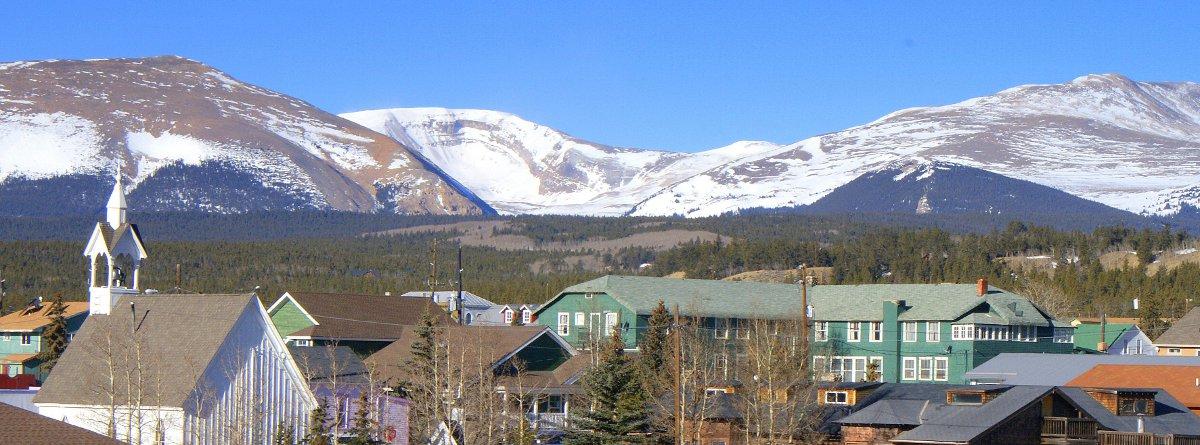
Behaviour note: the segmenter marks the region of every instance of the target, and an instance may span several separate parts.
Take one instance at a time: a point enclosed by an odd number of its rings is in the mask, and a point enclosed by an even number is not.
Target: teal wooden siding
[[[36,354],[42,351],[45,342],[41,335],[43,328],[38,328],[32,332],[0,331],[0,358],[11,354]],[[47,376],[40,368],[41,361],[37,360],[26,361],[24,366],[12,365],[8,366],[8,375],[13,376],[24,373],[36,375],[40,382]],[[68,335],[73,335],[82,325],[88,313],[82,312],[66,319]],[[29,344],[22,344],[22,335],[30,335]]]
[[[314,325],[293,301],[289,299],[279,306],[270,315],[272,321],[281,336],[287,336],[297,331]]]
[[[610,333],[603,330],[607,313],[617,313],[617,325],[621,332],[627,349],[636,348],[639,334],[644,328],[645,319],[606,294],[602,293],[581,294],[566,294],[546,307],[540,309],[536,323],[551,328],[575,348],[586,348],[596,336],[607,337]],[[566,313],[569,326],[564,330],[560,330],[559,321],[559,313]],[[583,314],[583,324],[578,323],[578,314]]]
[[[964,373],[1001,353],[1008,352],[1026,352],[1070,354],[1073,349],[1073,343],[1057,343],[1053,341],[1053,329],[1049,327],[1038,327],[1036,342],[1027,342],[992,340],[952,340],[952,322],[932,320],[939,328],[939,342],[928,342],[928,321],[915,321],[917,328],[916,341],[909,342],[903,341],[904,321],[897,320],[885,310],[885,320],[881,321],[883,332],[882,342],[871,342],[871,321],[827,321],[827,341],[818,341],[816,336],[818,325],[813,323],[811,355],[825,357],[871,358],[878,357],[881,363],[880,375],[883,382],[904,382],[935,381],[931,379],[923,379],[919,373],[916,379],[905,379],[903,373],[904,358],[919,359],[926,356],[932,361],[939,356],[947,359],[947,379],[937,381],[958,384],[965,383]],[[848,340],[849,323],[860,323],[861,339],[856,342]]]

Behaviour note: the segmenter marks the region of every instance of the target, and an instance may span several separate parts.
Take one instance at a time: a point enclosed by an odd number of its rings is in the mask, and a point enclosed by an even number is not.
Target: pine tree
[[[416,338],[410,343],[411,356],[404,366],[409,370],[408,381],[405,385],[406,395],[414,402],[410,407],[410,436],[416,438],[428,438],[435,432],[442,421],[441,400],[445,395],[442,381],[438,378],[439,374],[438,366],[442,355],[438,343],[441,336],[441,330],[437,325],[437,318],[427,309],[422,315],[419,325],[415,329]]]
[[[322,398],[317,407],[310,413],[310,424],[308,432],[303,440],[306,445],[329,445],[329,431],[327,424],[329,419],[328,414],[328,399]]]
[[[643,334],[641,340],[639,362],[644,372],[642,375],[647,376],[648,389],[651,394],[658,394],[664,382],[661,377],[667,375],[664,370],[669,350],[668,331],[672,322],[671,314],[667,311],[664,302],[660,300],[649,316],[647,329]]]
[[[368,396],[368,392],[364,390],[360,395],[354,419],[354,424],[350,432],[355,436],[348,442],[351,445],[371,445],[376,443],[372,437],[374,423],[370,416],[371,412],[370,400]]]
[[[272,442],[273,445],[294,445],[293,434],[293,430],[292,426],[284,422],[280,422],[277,428],[274,436]]]
[[[49,373],[67,347],[68,339],[67,326],[64,314],[66,309],[61,294],[56,294],[53,299],[47,312],[50,322],[43,331],[42,338],[44,342],[44,347],[37,357],[42,362],[41,367],[45,373]]]
[[[644,443],[650,428],[650,412],[644,387],[639,380],[637,370],[623,353],[624,342],[618,330],[614,329],[609,342],[601,351],[601,360],[584,379],[584,388],[591,402],[592,410],[581,413],[567,435],[567,443],[592,445],[633,444]]]

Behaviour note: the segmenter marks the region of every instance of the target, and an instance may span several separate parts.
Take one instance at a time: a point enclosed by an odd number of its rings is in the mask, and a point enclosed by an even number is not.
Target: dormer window
[[[824,404],[831,405],[848,405],[849,395],[848,391],[825,391]]]
[[[1094,388],[1087,388],[1083,390],[1108,410],[1119,416],[1155,415],[1155,401],[1156,391],[1152,390],[1118,389]]]
[[[1122,398],[1118,397],[1118,415],[1125,416],[1140,415],[1153,415],[1153,411],[1151,408],[1153,405],[1153,399],[1135,398]]]
[[[951,404],[964,405],[978,405],[983,404],[983,393],[950,393],[949,396]]]
[[[522,323],[525,324],[530,324],[531,322],[531,318],[532,312],[528,309],[523,309],[522,314]]]
[[[507,324],[511,324],[513,320],[514,316],[514,311],[511,310],[506,308],[504,312],[504,323]]]
[[[953,405],[981,405],[986,403],[995,398],[1009,388],[1008,386],[1002,386],[1000,387],[973,387],[953,389],[946,392],[946,403]]]

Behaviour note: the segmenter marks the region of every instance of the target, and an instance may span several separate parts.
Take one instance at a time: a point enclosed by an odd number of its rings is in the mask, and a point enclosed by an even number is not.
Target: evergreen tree
[[[639,380],[637,370],[623,353],[624,342],[618,329],[614,329],[608,344],[602,348],[600,363],[585,376],[583,384],[592,409],[580,414],[567,435],[567,444],[603,445],[620,444],[641,444],[647,441],[646,433],[650,432],[650,412],[644,387]]]
[[[367,392],[365,390],[361,392],[358,403],[358,407],[355,413],[353,426],[350,432],[354,436],[348,443],[351,445],[371,445],[376,443],[372,437],[374,427],[374,423],[370,416],[371,412],[370,399]]]
[[[330,445],[329,430],[327,423],[329,419],[328,410],[328,399],[322,398],[317,407],[310,414],[310,423],[308,432],[303,440],[306,445]]]
[[[664,302],[660,300],[649,316],[647,330],[643,333],[641,342],[639,361],[646,377],[647,385],[651,395],[658,395],[659,391],[663,386],[663,376],[667,375],[664,371],[667,361],[667,356],[670,352],[669,345],[668,331],[672,322],[672,317],[666,308]]]
[[[49,373],[67,347],[68,342],[67,323],[64,315],[66,309],[61,294],[55,294],[47,313],[50,322],[43,331],[42,337],[45,347],[36,355],[41,362],[41,367],[45,372]]]
[[[406,393],[414,403],[410,404],[410,436],[416,438],[428,438],[436,431],[438,426],[443,420],[441,410],[442,398],[446,396],[443,383],[439,378],[438,364],[443,355],[438,344],[442,331],[437,325],[437,317],[427,309],[422,315],[420,322],[415,330],[416,337],[410,345],[411,356],[404,366],[409,370],[408,381],[405,386]]]
[[[292,426],[284,422],[280,422],[278,426],[272,441],[272,445],[294,445],[293,434],[293,430]]]

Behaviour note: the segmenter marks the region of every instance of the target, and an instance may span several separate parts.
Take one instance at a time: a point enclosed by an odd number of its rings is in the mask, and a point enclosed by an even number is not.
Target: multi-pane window
[[[514,316],[514,312],[510,309],[504,311],[504,323],[507,324],[511,324],[513,320]]]
[[[527,309],[523,309],[522,314],[522,323],[527,325],[531,323],[532,319],[532,313],[531,311]]]
[[[571,314],[566,312],[558,312],[558,321],[557,330],[558,334],[562,336],[566,336],[570,334],[570,328]]]
[[[869,340],[872,342],[881,342],[883,339],[883,335],[882,322],[870,322],[870,335]]]
[[[918,380],[932,380],[933,372],[933,357],[918,357]]]
[[[848,404],[848,391],[826,391],[824,401],[825,404],[842,405]]]
[[[814,341],[828,341],[828,323],[823,321],[814,322]]]
[[[915,322],[904,322],[902,326],[903,328],[903,342],[916,342],[918,335],[918,324]]]
[[[734,320],[735,332],[736,338],[741,339],[748,339],[750,332],[750,322],[747,320],[736,319],[738,320]]]
[[[813,369],[820,373],[827,372],[826,361],[825,357],[821,356],[813,356]]]
[[[952,340],[975,340],[975,326],[972,324],[963,324],[961,325],[952,325]]]
[[[847,341],[856,342],[861,341],[861,326],[860,322],[854,321],[847,323]]]
[[[859,382],[865,380],[867,359],[866,357],[829,357],[829,372],[840,378],[840,381],[847,382]]]
[[[11,335],[8,333],[2,333],[0,336],[3,340],[4,341],[11,341]]]
[[[935,343],[940,341],[940,322],[926,322],[926,342]]]
[[[22,334],[21,339],[21,344],[24,345],[30,345],[31,343],[31,334],[25,333],[27,334]]]
[[[904,357],[902,360],[902,380],[917,380],[917,359],[914,357]]]
[[[1073,336],[1074,327],[1055,327],[1053,330],[1053,343],[1074,343]]]
[[[605,315],[605,324],[604,326],[606,334],[611,334],[617,326],[618,322],[618,314],[614,312],[606,312]]]
[[[948,380],[948,357],[934,357],[934,374],[933,379],[937,381],[944,381]]]
[[[1015,326],[1009,326],[1010,334],[1009,338],[1013,341],[1024,342],[1037,342],[1037,335],[1036,326]]]
[[[574,315],[575,326],[586,326],[586,318],[585,313],[581,312],[576,312]]]
[[[728,319],[719,318],[714,320],[714,324],[713,337],[719,339],[729,339],[729,325],[730,323]]]

